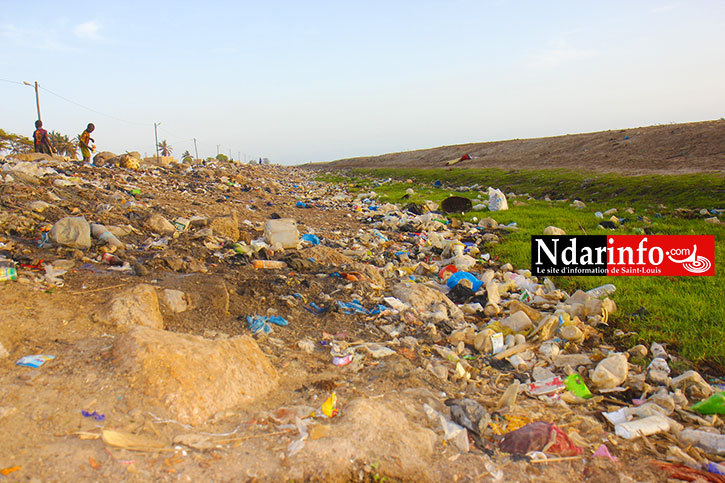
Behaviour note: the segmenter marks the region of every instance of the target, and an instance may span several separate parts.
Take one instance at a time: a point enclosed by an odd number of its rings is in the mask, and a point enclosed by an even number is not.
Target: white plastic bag
[[[489,195],[489,200],[488,207],[490,211],[501,211],[508,210],[508,206],[506,198],[504,194],[500,190],[489,187],[488,191]]]

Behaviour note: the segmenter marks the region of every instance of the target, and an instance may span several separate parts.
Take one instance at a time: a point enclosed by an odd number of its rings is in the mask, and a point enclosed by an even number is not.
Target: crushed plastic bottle
[[[616,286],[613,284],[606,284],[587,291],[586,293],[591,296],[597,298],[602,298],[610,295],[616,291]]]

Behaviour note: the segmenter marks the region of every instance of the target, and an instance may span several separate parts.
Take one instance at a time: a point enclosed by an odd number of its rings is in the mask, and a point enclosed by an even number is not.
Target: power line
[[[121,122],[142,126],[153,126],[149,123],[143,123],[125,120],[114,116],[109,115],[78,103],[39,85],[39,88],[68,102],[75,105],[88,110],[95,113]]]
[[[0,78],[0,81],[2,81],[15,84],[23,85],[23,83],[18,81],[16,81],[5,79]]]

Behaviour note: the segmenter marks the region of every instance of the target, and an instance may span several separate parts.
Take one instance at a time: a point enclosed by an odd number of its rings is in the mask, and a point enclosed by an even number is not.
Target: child
[[[34,148],[36,153],[42,153],[52,155],[55,150],[54,149],[48,135],[48,132],[42,128],[42,121],[38,120],[35,123],[36,129],[33,134]]]
[[[92,164],[91,159],[91,151],[95,150],[95,146],[91,146],[89,142],[96,142],[90,137],[90,133],[94,132],[95,127],[93,123],[89,123],[87,127],[79,137],[79,142],[81,151],[83,158],[83,162],[87,163]]]

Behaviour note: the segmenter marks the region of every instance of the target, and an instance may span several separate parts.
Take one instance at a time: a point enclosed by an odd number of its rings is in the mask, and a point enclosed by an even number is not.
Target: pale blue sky
[[[558,2],[472,1],[255,2],[113,1],[99,2],[5,1],[0,10],[0,80],[37,82],[43,88],[101,113],[94,113],[40,89],[41,113],[46,128],[76,135],[91,121],[96,124],[95,142],[101,150],[154,152],[153,122],[160,122],[159,139],[167,139],[177,155],[194,146],[190,138],[197,137],[200,156],[216,155],[217,143],[226,155],[269,158],[275,162],[293,164],[462,143],[545,136],[668,123],[716,119],[725,115],[725,1]],[[0,129],[31,135],[36,114],[33,88],[0,81]]]

